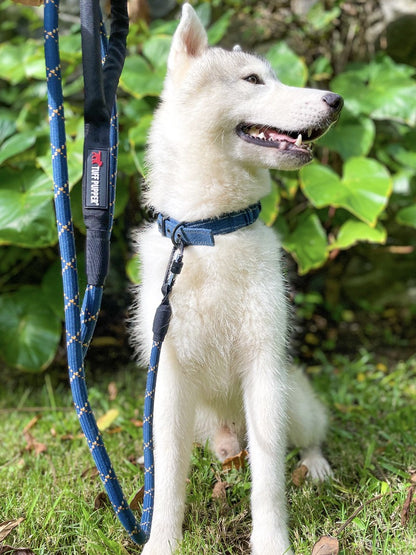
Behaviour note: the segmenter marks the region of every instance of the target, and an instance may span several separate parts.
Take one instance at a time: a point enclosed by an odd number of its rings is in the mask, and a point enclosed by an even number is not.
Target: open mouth
[[[313,141],[323,135],[326,129],[310,128],[297,131],[283,131],[267,125],[244,123],[237,126],[236,131],[239,137],[246,141],[257,145],[274,148],[280,151],[290,151],[312,155],[312,151]]]

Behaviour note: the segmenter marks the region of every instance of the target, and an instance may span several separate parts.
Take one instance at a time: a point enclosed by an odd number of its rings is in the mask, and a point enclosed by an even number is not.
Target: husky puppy
[[[326,414],[300,370],[290,370],[286,354],[287,334],[287,311],[284,279],[281,271],[279,241],[274,231],[258,220],[252,225],[215,238],[215,246],[186,246],[184,253],[184,265],[171,295],[172,319],[162,351],[155,401],[154,426],[155,450],[155,502],[151,534],[143,555],[171,555],[179,545],[182,535],[186,480],[193,441],[209,442],[221,461],[248,446],[252,480],[251,496],[252,516],[251,550],[254,555],[279,555],[292,553],[289,543],[285,497],[285,457],[287,441],[301,449],[301,458],[313,479],[325,479],[332,472],[320,449],[326,430]],[[232,51],[208,47],[206,32],[191,6],[186,3],[171,47],[162,101],[156,112],[149,137],[146,203],[158,212],[183,222],[216,217],[246,208],[268,194],[270,186],[269,168],[294,170],[312,161],[312,141],[323,134],[337,120],[343,99],[331,92],[285,86],[279,81],[266,60],[236,48]],[[171,241],[161,235],[154,223],[136,235],[143,273],[133,340],[144,349],[146,361],[152,341],[152,321],[161,297],[160,289],[172,247]]]

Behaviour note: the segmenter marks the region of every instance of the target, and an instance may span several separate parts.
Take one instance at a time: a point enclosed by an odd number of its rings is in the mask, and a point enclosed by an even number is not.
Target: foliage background
[[[416,119],[415,57],[411,42],[402,31],[400,48],[383,19],[379,1],[320,0],[304,13],[292,11],[294,1],[242,2],[235,0],[216,0],[199,4],[197,10],[208,30],[210,42],[230,47],[236,42],[265,54],[285,84],[331,89],[345,97],[345,106],[339,124],[318,143],[315,162],[298,173],[275,171],[273,193],[263,201],[263,219],[280,231],[294,285],[292,294],[301,327],[293,352],[312,364],[334,350],[352,352],[361,344],[394,359],[413,353],[416,341],[410,330],[416,319],[414,270],[415,266]],[[0,280],[0,357],[6,366],[36,372],[52,364],[65,366],[62,338],[62,307],[59,260],[54,213],[40,9],[16,6],[9,0],[0,2]],[[170,40],[177,23],[175,10],[167,18],[149,23],[139,19],[130,26],[128,54],[119,89],[120,140],[116,220],[113,234],[112,261],[101,318],[92,352],[101,364],[119,364],[129,358],[124,324],[129,303],[128,282],[139,280],[138,263],[130,251],[129,230],[147,218],[139,202],[146,136],[163,83]],[[82,269],[84,232],[80,208],[83,134],[80,29],[76,18],[64,12],[60,45],[64,86],[70,180],[80,265]]]

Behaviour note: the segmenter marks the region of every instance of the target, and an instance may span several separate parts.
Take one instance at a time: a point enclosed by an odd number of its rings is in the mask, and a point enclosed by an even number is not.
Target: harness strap
[[[215,246],[214,236],[229,233],[250,225],[255,222],[260,213],[261,207],[260,201],[243,210],[225,214],[217,218],[206,219],[190,222],[180,222],[172,218],[159,214],[157,220],[159,230],[162,235],[171,239],[174,245],[182,244],[183,246],[194,245],[198,245]]]

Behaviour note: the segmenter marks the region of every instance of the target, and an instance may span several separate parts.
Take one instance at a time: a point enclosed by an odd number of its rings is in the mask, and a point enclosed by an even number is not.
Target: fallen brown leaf
[[[31,549],[27,548],[14,548],[10,546],[6,545],[2,545],[4,546],[0,546],[0,555],[34,555],[34,553]]]
[[[233,467],[236,469],[244,468],[245,464],[245,461],[248,455],[248,453],[246,450],[242,450],[241,452],[233,457],[228,458],[223,461],[222,466],[223,471],[228,471],[232,469]]]
[[[38,456],[41,452],[42,453],[47,451],[47,445],[43,443],[37,441],[29,431],[24,431],[23,434],[27,444],[25,448],[26,451],[34,451]]]
[[[139,427],[139,428],[143,427],[143,421],[141,420],[135,419],[131,419],[130,421],[135,427]]]
[[[300,487],[305,481],[309,470],[307,466],[302,464],[293,470],[292,475],[292,481],[295,486]]]
[[[337,538],[329,536],[322,536],[315,544],[312,551],[312,555],[338,555],[339,551],[339,543]]]
[[[213,488],[212,497],[213,499],[221,501],[225,501],[226,497],[226,491],[229,487],[229,485],[227,482],[219,480],[215,484]]]
[[[122,432],[123,428],[120,426],[117,426],[110,428],[106,430],[106,433],[111,435],[112,434],[116,434]]]
[[[99,476],[99,472],[95,465],[84,470],[81,475],[81,478],[86,479],[92,480]]]
[[[130,506],[131,510],[140,510],[140,505],[143,504],[144,494],[144,486],[142,486],[138,492],[136,494],[130,503]]]
[[[407,526],[408,523],[410,518],[410,507],[416,490],[416,486],[410,486],[407,497],[404,503],[401,514],[401,522],[402,526]]]
[[[10,533],[13,529],[17,527],[19,524],[25,520],[23,517],[19,517],[19,518],[2,522],[1,524],[0,522],[0,541],[4,540]]]
[[[33,6],[37,7],[43,4],[43,0],[14,0],[14,2],[20,4],[29,6]]]
[[[41,418],[41,415],[37,415],[31,419],[28,424],[24,427],[23,431],[23,435],[24,434],[33,428]]]
[[[96,497],[94,501],[94,509],[97,510],[105,507],[109,505],[109,500],[107,494],[103,491],[96,496]]]

